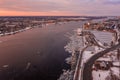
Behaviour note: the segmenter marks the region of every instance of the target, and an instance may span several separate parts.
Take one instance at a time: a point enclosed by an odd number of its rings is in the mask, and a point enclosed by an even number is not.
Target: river
[[[57,80],[57,79],[60,75],[62,71],[62,69],[68,69],[71,67],[65,63],[65,58],[69,56],[69,53],[65,52],[64,47],[67,43],[69,40],[65,35],[67,32],[72,33],[74,29],[81,27],[83,22],[82,21],[80,22],[70,22],[59,24],[52,24],[45,26],[44,26],[41,28],[36,28],[29,30],[13,35],[8,36],[0,37],[0,80]]]

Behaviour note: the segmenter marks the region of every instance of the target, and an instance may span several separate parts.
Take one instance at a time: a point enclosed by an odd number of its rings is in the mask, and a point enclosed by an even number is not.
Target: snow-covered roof
[[[97,61],[111,61],[111,59],[110,58],[106,58],[100,57],[102,58],[97,59]]]
[[[92,31],[90,32],[94,33],[95,36],[97,40],[98,40],[103,43],[105,42],[106,43],[110,43],[112,39],[112,33],[108,32],[98,31]]]

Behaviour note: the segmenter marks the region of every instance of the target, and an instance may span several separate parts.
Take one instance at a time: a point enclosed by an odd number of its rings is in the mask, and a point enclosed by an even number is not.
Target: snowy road
[[[85,64],[85,66],[83,72],[83,80],[92,80],[92,65],[94,64],[94,60],[95,61],[99,58],[103,56],[105,54],[109,52],[120,48],[120,44],[116,44],[118,45],[112,46],[112,47],[100,52],[99,52],[90,58]]]

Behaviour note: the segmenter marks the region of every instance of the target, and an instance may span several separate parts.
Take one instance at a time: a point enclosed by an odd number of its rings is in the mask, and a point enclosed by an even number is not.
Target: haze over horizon
[[[120,4],[120,0],[18,0],[20,1],[16,0],[0,0],[0,16],[120,16],[120,9],[119,11]]]

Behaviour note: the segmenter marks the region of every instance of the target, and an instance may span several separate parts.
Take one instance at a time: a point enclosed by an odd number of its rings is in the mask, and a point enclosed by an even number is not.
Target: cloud
[[[5,12],[10,12],[10,13],[14,12],[14,13],[16,12],[17,14],[21,13],[22,15],[22,12],[27,15],[28,13],[28,15],[33,13],[34,14],[38,15],[39,13],[40,15],[47,14],[52,15],[52,14],[56,15],[60,14],[58,15],[67,15],[65,14],[72,15],[119,15],[120,11],[119,10],[120,5],[113,5],[115,4],[119,4],[120,2],[120,0],[0,0],[0,10]]]
[[[103,3],[110,4],[114,4],[112,5],[120,4],[120,0],[108,0]]]
[[[31,0],[7,0],[3,1],[1,4],[0,2],[1,7],[0,8],[6,10],[19,11],[34,11],[32,12],[36,11],[34,12],[44,11],[55,10],[56,8],[60,8],[60,5],[57,4],[57,5],[53,2],[41,1],[35,0],[37,1]]]

